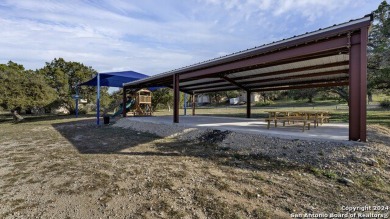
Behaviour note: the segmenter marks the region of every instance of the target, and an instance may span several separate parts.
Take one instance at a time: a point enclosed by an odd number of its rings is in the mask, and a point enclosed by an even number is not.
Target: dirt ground
[[[349,166],[329,166],[324,169],[308,165],[298,165],[260,155],[249,155],[207,143],[181,142],[172,138],[162,138],[149,134],[108,126],[97,127],[92,120],[56,119],[58,120],[28,121],[17,124],[6,122],[0,123],[0,218],[291,218],[292,214],[349,213],[342,206],[390,206],[390,130],[381,126],[370,126],[368,147],[374,147],[378,153],[366,155],[372,162],[351,159]],[[390,210],[383,209],[373,212],[387,214]],[[342,177],[345,170],[351,183]]]

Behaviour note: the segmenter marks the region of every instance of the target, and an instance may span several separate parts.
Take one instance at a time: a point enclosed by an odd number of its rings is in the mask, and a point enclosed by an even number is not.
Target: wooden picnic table
[[[324,122],[329,122],[329,112],[327,111],[321,111],[315,110],[317,111],[305,110],[271,110],[267,111],[264,111],[269,114],[269,118],[265,120],[269,123],[267,127],[269,130],[270,124],[273,120],[275,123],[275,127],[277,127],[277,123],[278,121],[282,121],[284,127],[286,122],[290,125],[290,120],[294,125],[295,121],[302,122],[303,122],[304,126],[303,127],[303,132],[306,125],[308,126],[308,129],[310,129],[310,124],[312,120],[314,123],[314,127],[317,127],[320,122],[321,126]]]

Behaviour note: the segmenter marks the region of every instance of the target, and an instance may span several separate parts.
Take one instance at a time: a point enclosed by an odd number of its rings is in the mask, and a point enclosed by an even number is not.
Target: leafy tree
[[[66,108],[71,112],[74,112],[75,108],[75,101],[70,97],[76,93],[76,86],[80,83],[88,80],[92,78],[97,73],[92,67],[88,67],[81,63],[77,62],[70,62],[66,61],[62,58],[55,59],[49,63],[47,62],[43,68],[39,69],[40,74],[44,76],[47,82],[57,93],[57,98],[53,106],[62,106]],[[82,86],[78,88],[79,90],[79,95],[83,98],[92,101],[96,101],[96,94],[95,87]],[[109,100],[105,101],[109,95],[108,96],[107,88],[103,87],[101,89],[101,100],[102,106],[109,104]]]
[[[303,99],[308,99],[308,103],[312,103],[314,98],[320,91],[320,89],[316,88],[311,88],[307,89],[293,90],[288,91],[288,96],[289,96],[296,100]]]
[[[374,89],[384,90],[388,92],[390,88],[390,25],[390,5],[384,0],[378,7],[378,9],[373,12],[374,16],[374,24],[372,25],[372,29],[369,36],[368,53],[368,92],[370,97]]]
[[[168,88],[162,88],[153,92],[152,101],[152,106],[153,110],[155,110],[157,109],[159,105],[163,105],[167,107],[170,112],[172,105],[173,107],[173,99],[174,101],[173,93],[172,89]]]
[[[0,79],[4,82],[0,88],[0,104],[2,108],[10,110],[17,110],[36,107],[40,108],[45,106],[51,103],[55,99],[56,95],[55,91],[51,87],[47,85],[43,76],[34,71],[30,70],[25,70],[23,66],[13,62],[9,60],[8,64],[0,64]]]
[[[341,101],[349,103],[349,94],[348,87],[343,86],[340,86],[336,87],[331,87],[324,90],[325,93],[328,92],[336,94],[339,96]]]
[[[240,92],[237,90],[234,90],[230,91],[226,91],[222,93],[225,93],[226,98],[228,99],[232,98],[236,98],[236,97],[240,96]]]
[[[264,103],[267,103],[269,101],[275,100],[281,97],[283,93],[284,92],[278,91],[268,91],[264,92],[259,92],[259,93],[262,98]]]
[[[221,101],[224,97],[228,97],[227,92],[221,91],[219,92],[212,92],[204,94],[207,95],[210,97],[210,101],[215,103],[217,104],[221,103]]]
[[[174,102],[174,97],[173,90],[169,88],[162,88],[154,91],[153,90],[152,97],[152,107],[153,111],[157,109],[162,106],[166,106],[169,112],[173,106]],[[184,107],[184,94],[183,92],[179,92],[180,97],[179,102],[179,107],[180,109],[183,105]],[[190,97],[187,97],[187,101],[189,102],[190,101]]]

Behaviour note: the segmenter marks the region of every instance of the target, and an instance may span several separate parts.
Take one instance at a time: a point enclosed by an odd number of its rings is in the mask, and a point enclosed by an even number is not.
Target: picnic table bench
[[[320,123],[321,125],[325,122],[329,122],[329,113],[326,111],[289,111],[278,110],[274,110],[270,111],[265,111],[269,113],[269,118],[265,119],[267,123],[267,129],[271,128],[270,127],[271,122],[274,122],[276,128],[278,122],[282,122],[284,127],[287,121],[289,125],[291,121],[294,125],[295,123],[296,122],[301,122],[303,123],[302,130],[304,133],[306,125],[308,130],[310,130],[310,125],[312,121],[315,129]]]

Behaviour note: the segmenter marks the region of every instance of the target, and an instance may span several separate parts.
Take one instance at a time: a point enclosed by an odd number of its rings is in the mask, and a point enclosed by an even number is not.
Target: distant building
[[[196,99],[197,103],[202,105],[205,104],[209,104],[210,102],[210,96],[206,94],[199,94]]]
[[[230,104],[234,105],[237,104],[248,101],[246,99],[246,93],[247,92],[243,91],[238,96],[229,100]],[[196,100],[197,104],[202,105],[211,103],[211,99],[209,95],[205,94],[198,94]],[[261,95],[257,92],[252,92],[251,95],[251,103],[258,102],[261,100]],[[226,97],[222,97],[221,101],[223,102],[225,99],[227,102]],[[235,100],[232,100],[233,99]]]
[[[59,106],[59,107],[51,109],[51,113],[53,114],[60,115],[68,115],[70,113],[68,109],[62,106]]]
[[[251,95],[251,101],[252,103],[257,102],[259,102],[261,98],[261,95],[257,92],[252,92]],[[240,96],[239,97],[241,103],[241,101],[245,102],[247,101],[246,92],[241,92]]]

